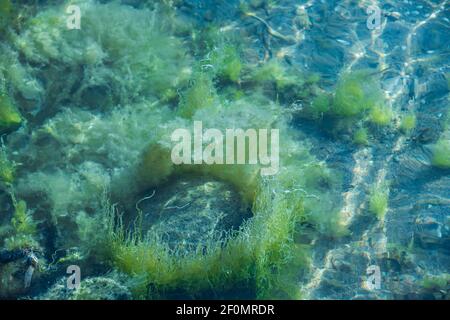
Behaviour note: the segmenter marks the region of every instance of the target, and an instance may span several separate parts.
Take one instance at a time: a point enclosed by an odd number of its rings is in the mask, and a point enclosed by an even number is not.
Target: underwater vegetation
[[[354,143],[358,145],[367,145],[369,142],[368,134],[367,129],[363,128],[359,128],[361,129],[356,130],[354,134],[353,139]]]
[[[210,56],[210,60],[213,66],[217,66],[215,72],[219,78],[228,81],[234,82],[238,82],[242,71],[243,67],[240,56],[238,50],[234,46],[230,45],[225,45],[221,48],[218,48],[212,52]]]
[[[42,65],[25,73],[29,79],[20,79],[36,82],[36,92],[32,97],[40,102],[36,105],[47,105],[46,114],[54,107],[54,113],[64,101],[69,87],[77,85],[76,91],[71,93],[72,103],[94,108],[101,106],[106,109],[114,104],[134,101],[140,97],[156,96],[162,99],[169,99],[180,85],[189,78],[190,70],[189,64],[190,60],[183,48],[181,41],[170,35],[171,24],[169,19],[160,20],[156,13],[146,9],[137,10],[131,7],[112,4],[98,5],[88,1],[80,3],[80,8],[83,12],[83,27],[78,31],[65,28],[66,16],[62,14],[64,7],[57,6],[38,12],[36,16],[31,18],[20,33],[11,35],[14,48],[30,62]],[[26,67],[17,61],[12,66],[18,70]],[[65,87],[61,87],[61,78],[65,78]],[[35,114],[41,110],[32,110]]]
[[[178,109],[180,116],[187,118],[192,118],[196,110],[199,109],[207,108],[212,106],[216,98],[215,91],[213,83],[213,79],[207,73],[199,72],[193,80],[191,85],[182,95],[180,101],[180,105]]]
[[[359,70],[347,74],[343,74],[336,85],[336,90],[333,103],[333,107],[330,111],[335,115],[343,117],[362,117],[368,109],[369,111],[377,110],[376,115],[379,117],[384,117],[383,112],[386,110],[376,109],[382,100],[382,95],[379,84],[377,83],[376,78],[372,76],[370,70]]]
[[[278,60],[273,59],[257,67],[251,76],[252,80],[258,83],[273,82],[279,90],[286,87],[286,86],[298,84],[298,79],[293,75],[291,71],[286,70],[286,67],[281,64]]]
[[[13,9],[12,4],[10,0],[1,0],[0,3],[0,30],[3,34],[3,31],[7,25],[10,18],[11,18],[12,10]]]
[[[302,117],[315,121],[326,132],[331,133],[332,136],[339,137],[348,133],[353,137],[352,142],[359,146],[369,145],[369,133],[377,135],[390,125],[394,117],[394,112],[386,103],[380,82],[380,72],[370,69],[359,69],[342,73],[335,85],[334,92],[329,92],[319,88],[315,82],[320,82],[320,78],[314,81],[309,83],[309,89],[303,90],[300,99],[304,105],[298,114]],[[406,123],[401,126],[401,130],[406,132],[413,129],[406,129]],[[409,120],[405,117],[404,121]],[[314,74],[310,77],[314,78]]]
[[[327,94],[322,94],[317,96],[312,100],[311,107],[311,111],[314,118],[318,118],[321,117],[329,111],[331,105],[330,102],[330,98]]]
[[[8,131],[13,130],[19,127],[22,121],[22,118],[20,113],[9,97],[5,94],[0,94],[0,133],[4,133]]]
[[[334,183],[324,167],[316,164],[305,148],[289,139],[288,130],[277,110],[276,106],[269,104],[255,106],[244,99],[229,103],[225,106],[217,105],[209,108],[199,108],[192,117],[196,119],[202,119],[206,127],[225,128],[229,126],[228,121],[239,127],[271,127],[278,122],[276,127],[286,129],[284,150],[290,150],[281,155],[282,171],[275,179],[268,180],[259,177],[259,168],[254,166],[224,165],[181,165],[168,170],[157,169],[160,181],[156,181],[153,174],[146,178],[152,168],[160,168],[158,162],[166,163],[164,153],[169,154],[171,150],[164,147],[164,142],[160,141],[158,145],[150,144],[148,154],[144,159],[146,170],[138,172],[145,186],[157,185],[172,175],[172,179],[190,173],[206,175],[231,183],[241,195],[244,202],[252,208],[253,217],[246,221],[237,232],[230,233],[224,243],[213,243],[207,246],[207,250],[200,248],[194,253],[186,255],[171,251],[160,242],[157,237],[141,238],[124,234],[120,229],[113,232],[112,240],[112,260],[120,270],[129,274],[138,274],[141,281],[133,291],[139,297],[144,297],[146,292],[152,297],[174,297],[178,294],[196,297],[205,297],[218,292],[229,294],[238,287],[246,288],[253,287],[253,291],[245,293],[259,297],[298,297],[300,290],[284,278],[289,268],[294,268],[291,263],[298,268],[307,268],[307,249],[294,242],[294,234],[297,224],[306,218],[326,233],[341,232],[338,225],[321,221],[322,211],[317,210],[315,206],[321,200],[302,202],[303,195],[309,196],[321,190],[326,198],[329,189]],[[154,288],[155,292],[142,291],[150,286]],[[320,175],[324,181],[323,185],[316,182]],[[294,177],[310,176],[302,181]],[[325,184],[329,179],[329,187]]]
[[[8,156],[4,145],[3,145],[0,150],[0,180],[3,185],[4,185],[4,188],[14,182],[16,166],[13,162],[8,159]]]
[[[414,156],[423,148],[436,170],[430,170],[422,189],[427,191],[448,184],[446,169],[450,168],[448,130],[433,132],[424,149],[415,135],[426,131],[429,119],[423,110],[434,95],[412,101],[419,92],[403,92],[403,78],[391,66],[387,74],[372,57],[347,65],[347,54],[308,51],[326,22],[333,28],[336,9],[325,20],[317,19],[330,4],[326,3],[285,8],[281,1],[243,1],[233,14],[231,2],[213,1],[214,5],[227,7],[230,12],[208,10],[202,2],[166,1],[26,1],[0,1],[0,299],[300,299],[347,293],[340,280],[360,282],[366,265],[385,263],[396,270],[410,267],[403,254],[407,249],[379,253],[371,233],[359,232],[395,228],[407,214],[414,239],[401,238],[412,247],[446,243],[448,221],[438,213],[447,208],[445,196],[408,202],[398,213],[394,210],[410,195],[403,194],[404,176],[425,161]],[[192,129],[195,120],[222,133],[229,129],[279,130],[279,146],[269,144],[265,161],[279,151],[278,173],[269,177],[260,174],[267,164],[174,163],[172,134],[178,129]],[[448,288],[448,273],[435,276],[422,271],[415,284],[426,297]],[[65,9],[68,3],[79,5],[82,13],[81,30],[68,30]],[[80,290],[66,290],[66,268],[72,264],[81,267],[83,276]],[[423,203],[433,219],[412,219]],[[378,293],[359,288],[350,297],[377,297]],[[213,140],[204,138],[199,149],[212,151]],[[277,24],[287,9],[292,20],[278,28]],[[400,285],[411,283],[383,269],[383,278],[402,279]],[[251,160],[251,150],[243,151],[244,160]],[[252,137],[249,133],[242,145],[249,146]],[[407,58],[415,64],[427,59]],[[408,108],[398,105],[411,98]],[[327,62],[322,66],[315,65],[316,59]],[[337,39],[325,40],[330,48]],[[222,154],[230,152],[223,144]],[[239,154],[236,144],[231,153]],[[353,252],[350,260],[345,249]],[[275,19],[265,19],[275,12]]]
[[[80,32],[64,29],[63,7],[51,5],[29,17],[19,30],[10,31],[11,43],[0,48],[5,59],[0,64],[0,71],[5,87],[1,102],[2,127],[9,134],[0,159],[1,179],[13,208],[0,235],[1,244],[6,250],[28,249],[39,253],[41,263],[51,262],[41,270],[48,277],[68,263],[80,264],[88,275],[105,275],[111,268],[121,276],[110,276],[119,281],[138,299],[163,298],[218,298],[231,297],[254,298],[300,298],[302,293],[298,284],[298,273],[309,269],[310,262],[310,244],[296,241],[296,235],[305,223],[319,235],[339,237],[347,233],[333,204],[339,197],[340,178],[326,164],[310,154],[308,141],[298,137],[289,124],[290,118],[272,98],[275,92],[287,99],[298,94],[307,96],[320,79],[314,75],[304,77],[298,70],[292,70],[275,59],[255,65],[247,63],[239,38],[224,35],[218,30],[204,30],[190,47],[179,34],[190,35],[186,30],[174,30],[180,23],[167,7],[138,9],[116,3],[101,4],[91,1],[79,1],[84,18]],[[158,217],[157,213],[143,212],[139,206],[151,190],[159,190],[165,185],[199,176],[226,183],[236,190],[242,204],[250,214],[238,227],[189,252],[169,247],[161,235],[145,226]],[[174,165],[171,160],[171,134],[175,129],[192,127],[192,120],[202,120],[204,127],[222,130],[229,128],[275,128],[281,130],[280,173],[269,179],[260,176],[261,165]],[[317,97],[317,115],[327,112],[330,96]],[[17,273],[19,280],[22,274],[15,269],[1,269],[2,278]],[[68,298],[79,299],[93,295],[86,290]],[[55,287],[40,297],[47,297],[60,286],[55,280]],[[42,286],[38,276],[32,283]],[[201,56],[194,62],[193,52]]]
[[[428,276],[423,279],[421,284],[424,291],[428,293],[447,292],[448,294],[448,287],[450,283],[450,275],[446,273],[444,274],[432,276]]]
[[[438,167],[436,168],[446,169],[450,168],[450,140],[444,138],[440,138],[432,147],[432,159],[431,161],[433,166]]]
[[[385,126],[389,125],[390,122],[392,117],[392,112],[386,107],[381,107],[375,106],[371,109],[370,114],[370,121],[376,125],[381,126]]]
[[[385,215],[388,207],[389,195],[389,188],[386,182],[381,184],[376,184],[372,189],[369,196],[368,208],[370,212],[376,216],[380,220],[384,220]]]
[[[11,224],[12,228],[11,232],[11,236],[5,239],[5,247],[9,250],[28,248],[38,248],[38,243],[34,238],[36,234],[36,224],[33,220],[31,212],[27,208],[25,201],[21,200],[14,204],[14,213],[11,219]]]
[[[403,133],[407,134],[411,132],[416,126],[416,116],[413,114],[406,114],[401,120],[400,129]]]

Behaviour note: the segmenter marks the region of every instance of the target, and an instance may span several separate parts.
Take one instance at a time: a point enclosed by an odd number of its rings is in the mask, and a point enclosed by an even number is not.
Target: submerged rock
[[[38,282],[38,278],[42,275],[38,267],[39,261],[32,251],[24,250],[8,250],[0,249],[0,299],[14,299],[20,296],[26,295],[30,293],[30,286],[31,286]]]
[[[436,217],[430,216],[420,216],[415,220],[416,227],[414,235],[416,240],[422,248],[434,248],[439,247],[446,248],[450,243],[450,229],[447,221],[447,225],[444,224],[444,221],[438,221],[441,220],[437,215]]]
[[[178,250],[182,253],[194,251],[198,248],[205,248],[211,243],[223,239],[225,233],[238,227],[249,214],[241,201],[239,194],[228,184],[206,178],[183,178],[155,190],[154,197],[141,201],[138,205],[143,214],[143,230],[148,232],[148,236],[157,236],[173,250]]]
[[[61,279],[43,295],[39,297],[39,300],[130,300],[132,297],[129,289],[116,281],[116,280],[104,277],[93,277],[81,281],[79,289],[67,289],[66,277]]]

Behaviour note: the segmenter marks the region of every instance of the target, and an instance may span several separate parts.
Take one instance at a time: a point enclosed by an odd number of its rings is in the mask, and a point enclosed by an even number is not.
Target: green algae
[[[14,182],[16,169],[16,164],[8,159],[8,156],[4,146],[2,146],[0,152],[0,182],[1,182],[7,186],[12,184]]]
[[[305,147],[294,143],[287,127],[275,119],[279,118],[277,109],[268,104],[257,107],[244,99],[225,106],[215,106],[212,113],[208,108],[197,110],[193,117],[204,121],[206,126],[227,128],[227,121],[243,127],[271,127],[275,125],[286,133],[283,143],[288,151],[282,154],[282,172],[273,179],[269,180],[259,177],[259,166],[221,165],[184,165],[170,168],[167,172],[158,167],[167,163],[166,157],[170,156],[170,148],[162,141],[150,145],[143,155],[141,165],[136,173],[144,189],[161,183],[170,176],[174,178],[191,173],[198,173],[232,183],[240,193],[243,201],[251,205],[253,216],[235,233],[229,234],[225,244],[210,243],[206,252],[202,250],[185,256],[171,251],[156,238],[143,238],[140,233],[130,234],[119,224],[110,222],[119,216],[110,205],[105,210],[109,222],[102,225],[116,225],[104,241],[108,258],[120,271],[134,276],[133,294],[136,298],[205,297],[224,297],[237,288],[255,288],[245,297],[273,297],[292,298],[300,296],[299,289],[291,282],[291,286],[286,286],[290,274],[295,270],[308,268],[308,250],[293,241],[297,224],[305,219],[317,224],[318,229],[329,234],[338,229],[339,221],[325,225],[333,215],[322,216],[322,210],[317,210],[317,203],[327,197],[335,184],[332,174],[323,166],[314,163],[314,158],[309,155]],[[303,199],[317,193],[317,201],[305,203]],[[170,122],[164,125],[170,133]],[[172,125],[181,126],[177,119]],[[154,288],[149,292],[146,288]]]
[[[42,300],[101,300],[130,300],[132,297],[128,289],[123,283],[121,276],[113,272],[106,275],[98,277],[90,277],[81,280],[80,287],[76,290],[67,290],[67,279],[64,277],[60,279],[46,292],[40,295],[37,299]]]
[[[373,214],[380,220],[384,220],[385,215],[388,207],[389,197],[389,189],[388,184],[384,183],[380,185],[376,185],[373,187],[369,196],[369,205],[368,210]]]
[[[317,204],[309,202],[304,208],[302,198],[311,194],[321,195],[321,203],[333,188],[332,175],[325,167],[314,164],[314,158],[308,154],[307,146],[292,140],[292,134],[284,123],[281,127],[286,134],[282,142],[285,146],[283,174],[272,182],[262,180],[259,176],[259,167],[234,165],[190,166],[175,167],[170,160],[171,145],[166,139],[174,128],[189,126],[189,119],[168,118],[168,112],[156,105],[143,105],[126,108],[129,118],[125,124],[121,118],[122,110],[101,118],[91,116],[89,112],[73,109],[60,113],[36,132],[36,139],[51,138],[68,147],[67,152],[78,154],[86,161],[105,143],[105,136],[111,136],[109,128],[113,127],[123,144],[108,146],[111,165],[132,167],[130,171],[115,177],[112,187],[122,194],[124,200],[137,186],[141,189],[159,185],[171,176],[183,175],[193,172],[215,177],[231,183],[239,190],[243,200],[253,206],[255,215],[237,235],[230,235],[226,250],[216,242],[209,246],[207,257],[203,252],[183,258],[173,254],[156,239],[131,238],[114,223],[119,215],[114,213],[99,222],[96,217],[85,213],[76,215],[76,223],[79,227],[79,236],[85,249],[115,266],[130,276],[134,289],[135,297],[143,297],[140,288],[151,286],[159,289],[146,297],[170,297],[177,293],[186,296],[210,296],[214,283],[219,293],[221,288],[226,292],[238,286],[257,289],[252,296],[267,297],[291,297],[299,296],[294,284],[286,288],[288,269],[291,274],[296,267],[308,268],[307,251],[293,242],[296,224],[308,215],[321,231],[328,234],[336,224],[325,225],[327,219],[320,220],[321,210],[316,210]],[[58,223],[58,228],[65,228],[64,211],[87,205],[96,206],[90,199],[108,180],[102,178],[100,166],[78,166],[79,173],[33,174],[20,183],[18,190],[23,194],[37,189],[45,192],[53,205],[53,217]],[[243,127],[278,127],[280,112],[278,106],[270,104],[262,97],[230,102],[224,105],[217,100],[216,105],[196,110],[192,118],[205,120],[205,126],[227,128],[232,124]],[[198,276],[200,268],[208,270],[212,282]],[[65,245],[77,243],[74,235],[66,232]],[[152,131],[162,131],[153,137],[148,135],[150,122]],[[297,248],[298,254],[291,256],[290,248]],[[140,158],[131,161],[137,149]],[[261,105],[250,103],[258,100],[265,103]],[[274,200],[272,193],[275,189],[277,196]],[[115,212],[110,208],[104,212]],[[309,179],[303,178],[308,172]],[[273,269],[280,270],[274,274]]]
[[[287,290],[280,283],[278,278],[285,275],[280,271],[290,263],[289,252],[295,248],[292,239],[295,223],[302,213],[301,206],[294,211],[288,209],[287,204],[284,200],[271,214],[260,212],[235,236],[230,238],[224,247],[217,244],[211,244],[206,254],[200,252],[187,256],[180,257],[172,254],[157,241],[125,241],[121,239],[114,244],[115,261],[120,270],[130,274],[140,274],[145,275],[145,281],[152,284],[156,290],[143,298],[161,298],[161,293],[165,292],[164,297],[169,297],[176,292],[196,297],[208,297],[214,292],[224,293],[241,288],[250,288],[256,285],[256,296],[262,298],[273,297],[274,291]],[[298,264],[305,259],[296,257],[296,267],[303,268],[308,264]],[[266,204],[257,201],[256,205]]]
[[[178,111],[180,115],[185,118],[191,118],[198,109],[208,108],[213,106],[215,98],[215,90],[212,79],[207,73],[199,72],[192,81],[191,85],[182,95],[180,102]]]
[[[353,142],[357,145],[364,146],[369,144],[369,142],[368,133],[366,128],[360,128],[354,132],[353,138]]]
[[[316,97],[312,100],[311,107],[311,111],[313,118],[317,118],[322,117],[327,113],[329,112],[331,106],[330,101],[330,97],[326,94],[321,94]]]
[[[392,119],[392,112],[388,107],[384,106],[381,107],[377,105],[371,109],[370,114],[370,122],[378,126],[385,126],[389,125]]]
[[[19,111],[12,101],[10,97],[5,94],[0,94],[0,132],[4,133],[15,129],[19,127],[22,122],[22,117]]]
[[[271,83],[275,84],[277,89],[281,90],[285,89],[289,87],[296,86],[300,87],[304,83],[304,79],[300,77],[300,74],[298,74],[292,70],[287,68],[282,64],[280,60],[274,58],[267,62],[260,65],[254,70],[250,76],[250,80],[260,84]]]
[[[8,237],[4,239],[4,245],[8,250],[25,249],[37,249],[40,247],[36,239],[37,233],[37,225],[33,218],[31,211],[28,210],[26,202],[22,200],[16,201],[13,195],[14,212],[11,221],[11,228],[9,232]]]
[[[145,9],[140,10],[117,4],[97,4],[89,2],[79,3],[80,8],[83,13],[83,27],[79,30],[67,30],[63,7],[55,6],[39,12],[36,16],[31,18],[22,32],[14,36],[12,41],[16,49],[29,61],[40,63],[43,67],[34,69],[32,73],[39,78],[45,78],[46,90],[61,91],[46,98],[55,103],[61,99],[60,95],[67,94],[64,88],[58,89],[60,79],[65,78],[66,82],[79,83],[79,88],[73,95],[75,101],[82,105],[93,101],[84,98],[93,88],[97,91],[101,88],[110,94],[112,103],[127,103],[143,97],[155,97],[165,100],[172,99],[177,88],[186,83],[190,76],[190,59],[180,39],[173,35],[171,19],[167,17],[168,13]]]
[[[4,31],[7,27],[12,17],[13,7],[11,0],[0,0],[0,32],[3,37],[3,35]]]
[[[359,145],[368,145],[366,129],[356,129],[356,127],[371,123],[375,125],[374,129],[380,129],[390,124],[393,118],[393,112],[385,103],[383,94],[378,76],[373,70],[362,69],[341,74],[337,82],[334,93],[329,93],[319,87],[320,79],[313,74],[307,77],[298,94],[298,98],[302,103],[302,108],[300,108],[300,116],[318,121],[321,126],[325,122],[331,125],[325,128],[336,136],[341,136],[342,133],[351,133],[353,136],[353,142]],[[307,102],[305,105],[303,101]]]
[[[431,161],[432,165],[438,168],[443,169],[449,169],[450,167],[450,143],[449,139],[441,138],[432,146],[432,157]]]
[[[360,70],[349,73],[343,74],[338,81],[333,104],[332,113],[338,116],[345,117],[360,117],[364,115],[367,110],[370,110],[382,102],[382,94],[379,83],[378,83],[369,70]]]
[[[402,121],[401,119],[400,130],[405,134],[407,134],[414,130],[414,129],[416,126],[416,118],[415,114],[411,113],[403,116]]]
[[[421,282],[421,286],[424,290],[433,292],[434,291],[446,290],[450,282],[450,274],[446,273],[444,273],[444,274],[432,276],[428,276],[424,278]]]
[[[218,48],[211,53],[210,57],[212,65],[215,66],[217,75],[222,79],[227,80],[233,82],[238,82],[240,78],[243,67],[239,54],[238,49],[230,45],[226,45],[222,48]]]
[[[25,98],[52,100],[55,109],[43,116],[42,123],[33,123],[30,143],[26,147],[20,144],[25,132],[18,132],[10,139],[17,161],[30,163],[31,171],[20,171],[16,180],[12,174],[5,174],[5,182],[12,183],[18,195],[33,199],[36,194],[45,195],[39,205],[45,208],[43,215],[58,235],[54,245],[58,248],[76,246],[83,250],[83,260],[95,259],[126,274],[135,298],[236,297],[241,290],[243,298],[301,298],[301,293],[297,281],[299,272],[308,269],[310,264],[309,246],[294,241],[300,224],[305,223],[312,226],[317,234],[336,237],[346,234],[335,208],[340,188],[336,173],[309,153],[309,144],[291,129],[280,105],[271,102],[261,93],[263,88],[275,86],[277,95],[315,97],[313,104],[315,118],[332,113],[333,101],[328,94],[317,92],[315,85],[321,80],[315,74],[305,80],[302,75],[274,59],[251,71],[237,45],[230,43],[217,45],[206,44],[209,57],[202,65],[192,67],[192,58],[185,48],[184,43],[170,27],[155,24],[165,14],[158,11],[146,10],[142,12],[116,3],[104,5],[82,2],[84,15],[80,34],[64,30],[60,7],[51,7],[38,13],[14,39],[14,49],[20,54],[10,55],[14,68],[5,74],[14,89]],[[225,242],[208,244],[208,250],[186,255],[171,251],[157,238],[146,238],[139,233],[138,222],[133,232],[121,222],[121,216],[134,214],[120,211],[112,202],[122,204],[130,201],[132,195],[189,174],[200,174],[230,183],[239,191],[242,202],[252,207],[253,217],[247,220],[238,231],[229,233]],[[170,158],[171,143],[168,139],[173,129],[192,126],[191,119],[202,120],[208,128],[280,128],[282,138],[280,173],[271,180],[260,177],[261,166],[233,165],[173,165]],[[10,247],[35,246],[36,225],[24,202],[18,201],[12,227],[15,231],[8,241]],[[62,87],[75,87],[80,84],[68,106],[65,99],[70,93]],[[23,79],[34,80],[34,89],[19,87]],[[104,92],[105,98],[90,95],[91,92]],[[223,83],[226,89],[215,89],[215,82]],[[112,191],[107,195],[101,193],[108,188]],[[62,78],[66,79],[60,87],[57,83]],[[174,113],[179,92],[178,107]]]

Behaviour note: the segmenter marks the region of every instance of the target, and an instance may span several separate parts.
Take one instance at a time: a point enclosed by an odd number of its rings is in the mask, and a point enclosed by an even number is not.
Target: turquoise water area
[[[0,0],[0,299],[377,299],[450,299],[450,0],[378,1],[272,0],[30,1]]]

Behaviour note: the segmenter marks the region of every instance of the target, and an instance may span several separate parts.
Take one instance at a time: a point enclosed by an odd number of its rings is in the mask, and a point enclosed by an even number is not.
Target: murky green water
[[[0,299],[242,299],[449,299],[450,274],[450,128],[449,93],[450,1],[297,1],[283,0],[215,1],[168,0],[148,1],[29,1],[0,0],[0,130],[3,136],[0,157]]]

